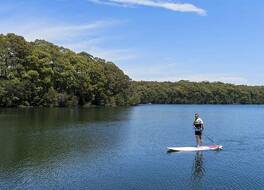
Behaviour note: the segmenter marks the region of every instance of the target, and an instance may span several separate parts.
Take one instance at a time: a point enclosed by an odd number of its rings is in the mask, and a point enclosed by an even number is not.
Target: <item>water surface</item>
[[[0,189],[78,189],[101,190],[113,189],[117,190],[132,189],[156,190],[181,189],[262,189],[264,184],[263,170],[264,166],[264,132],[263,128],[264,114],[264,106],[260,105],[144,105],[135,107],[119,108],[62,109],[0,109]],[[225,149],[219,152],[166,153],[166,146],[190,146],[195,145],[192,124],[194,112],[199,112],[205,123],[206,134],[217,142],[223,145]],[[209,140],[205,140],[205,144],[212,144]]]

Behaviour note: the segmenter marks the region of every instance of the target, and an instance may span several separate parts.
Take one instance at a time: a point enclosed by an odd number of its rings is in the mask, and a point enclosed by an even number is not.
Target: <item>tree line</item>
[[[26,107],[30,106],[37,107],[43,106],[48,107],[81,106],[124,106],[150,103],[167,104],[258,104],[264,103],[264,86],[253,86],[226,84],[219,82],[191,82],[187,81],[171,82],[161,82],[133,81],[120,69],[115,64],[93,56],[85,52],[76,53],[66,48],[60,47],[43,40],[37,40],[33,42],[27,42],[23,37],[13,34],[0,35],[0,107]]]
[[[145,82],[147,81],[134,82],[135,90],[140,98],[140,102],[144,104],[148,103],[161,104],[264,104],[264,86],[253,86],[241,85],[227,84],[220,82],[192,82],[183,80],[178,82]]]
[[[76,53],[68,49],[54,45],[48,42],[41,40],[37,40],[33,42],[28,42],[22,37],[11,33],[6,35],[0,35],[0,107],[32,106],[36,107],[43,106],[53,107],[58,106],[73,106],[77,105],[86,106],[99,105],[108,106],[116,106],[133,105],[138,103],[138,99],[132,95],[134,94],[132,87],[131,79],[126,75],[114,64],[93,56],[84,52],[80,53]]]

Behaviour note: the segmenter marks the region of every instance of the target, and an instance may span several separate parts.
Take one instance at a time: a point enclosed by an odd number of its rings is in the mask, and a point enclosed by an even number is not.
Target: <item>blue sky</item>
[[[182,79],[194,81],[219,81],[239,84],[264,85],[264,59],[264,0],[182,0],[178,1],[170,0],[37,0],[12,0],[6,1],[0,0],[0,33],[12,32],[24,36],[27,40],[44,39],[69,48],[75,51],[86,51],[91,54],[112,61],[134,80],[177,81]]]

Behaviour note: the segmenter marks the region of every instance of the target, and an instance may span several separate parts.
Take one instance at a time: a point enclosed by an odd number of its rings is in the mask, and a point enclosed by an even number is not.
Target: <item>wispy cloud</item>
[[[57,41],[66,39],[70,37],[74,37],[79,36],[85,34],[91,34],[94,30],[98,31],[100,29],[106,28],[110,26],[114,25],[118,22],[116,21],[99,21],[92,23],[87,23],[75,25],[64,24],[48,22],[34,21],[21,22],[20,24],[20,21],[11,22],[13,21],[10,21],[6,22],[2,22],[0,25],[0,32],[3,33],[15,33],[24,36],[27,40],[32,41],[36,39],[43,39],[52,41],[56,40]]]
[[[139,54],[134,50],[130,49],[118,48],[106,48],[101,45],[107,42],[104,41],[107,39],[99,38],[97,39],[93,39],[84,41],[80,41],[76,43],[72,42],[68,43],[65,43],[64,46],[65,47],[72,49],[78,52],[84,51],[88,52],[94,56],[106,59],[106,60],[111,61],[117,63],[121,61],[133,60],[137,58],[138,58]]]
[[[200,15],[206,15],[206,10],[205,10],[194,5],[189,3],[176,3],[171,1],[165,0],[89,0],[87,1],[99,4],[113,5],[126,6],[126,7],[133,6],[146,6],[150,7],[161,8],[173,11],[180,12],[191,12],[196,13]]]
[[[107,38],[105,34],[111,27],[115,27],[123,22],[119,20],[102,20],[90,23],[78,24],[65,24],[49,21],[42,21],[28,20],[25,22],[18,20],[7,20],[0,23],[0,33],[15,33],[19,35],[23,36],[29,41],[33,41],[37,39],[43,39],[73,50],[78,52],[85,51],[95,56],[111,61],[115,62],[133,59],[136,57],[136,53],[133,50],[110,47],[104,47],[111,40],[111,36],[107,35]]]
[[[206,81],[214,82],[219,81],[227,83],[238,84],[249,84],[249,80],[244,76],[239,74],[229,73],[211,73],[209,74],[206,72],[198,74],[194,71],[186,71],[181,65],[168,63],[169,64],[152,64],[151,67],[146,65],[134,65],[136,66],[131,65],[127,66],[126,70],[129,71],[128,74],[133,80],[160,81],[158,82],[170,81],[175,82],[181,80],[186,80],[193,81],[197,82]]]

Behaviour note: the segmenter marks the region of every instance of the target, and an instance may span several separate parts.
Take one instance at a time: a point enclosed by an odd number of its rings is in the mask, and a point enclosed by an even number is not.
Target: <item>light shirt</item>
[[[201,118],[197,118],[194,122],[194,124],[199,124],[203,125],[204,124],[202,119]],[[195,128],[195,131],[201,131],[204,129],[202,127],[200,128],[193,127]]]
[[[197,118],[194,122],[196,124],[204,124],[202,119],[201,118]]]

